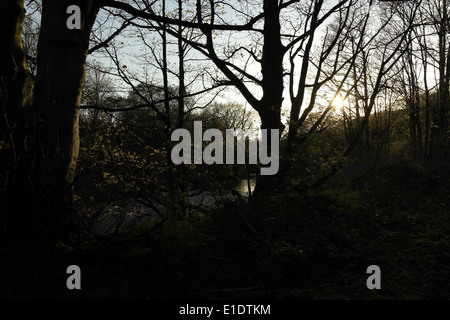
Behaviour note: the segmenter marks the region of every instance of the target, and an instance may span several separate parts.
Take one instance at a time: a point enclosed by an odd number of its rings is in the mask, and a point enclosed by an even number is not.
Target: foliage
[[[8,278],[5,284],[17,279],[21,283],[2,293],[2,297],[21,295],[47,298],[57,294],[67,297],[108,297],[166,299],[239,299],[258,298],[283,299],[446,299],[449,288],[448,267],[450,262],[448,234],[450,230],[448,205],[450,201],[448,182],[435,171],[436,164],[412,164],[382,167],[357,183],[334,189],[275,195],[260,203],[227,202],[205,214],[164,221],[159,218],[153,218],[135,226],[118,238],[91,240],[73,238],[71,242],[57,243],[52,246],[27,245],[15,251],[3,251],[8,263],[4,265],[2,275]],[[70,260],[82,264],[85,285],[81,293],[70,293],[53,285],[64,277],[59,267]],[[39,269],[41,279],[47,281],[46,285],[34,286],[37,280],[36,273],[28,274],[32,281],[24,283],[24,273],[14,267],[20,261],[17,257],[22,255],[37,263],[45,259],[44,267]],[[382,289],[370,291],[365,287],[366,269],[371,264],[379,265],[382,271]]]

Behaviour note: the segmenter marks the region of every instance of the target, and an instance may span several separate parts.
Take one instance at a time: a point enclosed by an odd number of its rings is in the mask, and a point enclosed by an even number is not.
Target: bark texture
[[[72,200],[72,184],[75,172],[79,149],[79,108],[85,77],[85,63],[88,51],[89,37],[98,12],[98,8],[94,1],[70,0],[44,0],[38,50],[38,61],[36,82],[34,88],[33,103],[34,126],[36,130],[35,138],[33,142],[33,164],[36,190],[41,200],[39,208],[40,214],[44,214],[42,222],[59,228],[70,221],[70,211],[69,207]],[[66,22],[71,14],[67,14],[66,10],[71,5],[77,5],[81,10],[81,29],[67,29]]]

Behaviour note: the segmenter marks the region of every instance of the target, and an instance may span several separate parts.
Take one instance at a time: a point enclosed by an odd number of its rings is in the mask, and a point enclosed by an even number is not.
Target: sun
[[[332,104],[334,107],[335,111],[339,112],[340,111],[342,110],[343,105],[343,101],[344,101],[340,95],[338,95],[333,99]]]

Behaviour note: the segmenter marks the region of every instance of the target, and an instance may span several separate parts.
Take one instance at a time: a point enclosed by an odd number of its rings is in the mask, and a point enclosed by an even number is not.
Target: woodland
[[[0,2],[0,245],[0,299],[22,299],[277,300],[429,300],[450,298],[450,5],[447,0],[377,1],[373,0],[8,0]],[[274,175],[260,175],[262,163],[236,163],[214,164],[174,163],[170,153],[176,143],[171,137],[177,128],[194,132],[194,121],[202,121],[203,129],[217,129],[225,135],[226,129],[254,130],[279,130],[279,169]],[[69,290],[66,284],[70,264],[80,267],[82,290]],[[368,266],[381,268],[381,290],[366,287]],[[79,28],[68,28],[71,5],[80,8]]]

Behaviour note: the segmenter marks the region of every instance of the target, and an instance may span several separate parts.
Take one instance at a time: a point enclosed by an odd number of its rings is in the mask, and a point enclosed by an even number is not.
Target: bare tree
[[[5,229],[13,233],[18,232],[31,237],[35,232],[56,231],[68,221],[68,205],[71,200],[71,184],[73,180],[78,152],[78,111],[85,74],[85,61],[88,50],[90,32],[99,8],[93,1],[66,1],[44,0],[42,4],[42,15],[37,53],[37,71],[31,100],[31,86],[22,41],[24,10],[24,1],[6,1],[2,3],[2,12],[5,16],[2,20],[5,24],[3,35],[10,48],[5,53],[2,75],[5,90],[2,96],[9,97],[4,103],[3,119],[9,124],[21,129],[22,133],[10,132],[12,139],[18,141],[14,144],[21,152],[15,154],[20,158],[20,166],[13,168],[16,175],[15,181],[7,191],[8,197],[5,201],[6,210]],[[81,8],[81,30],[69,30],[66,25],[68,6],[76,4]],[[25,116],[23,105],[28,105]],[[16,199],[22,199],[19,204]]]
[[[353,85],[350,89],[362,104],[364,115],[355,131],[355,138],[344,155],[350,155],[363,133],[369,138],[368,123],[377,95],[383,86],[384,77],[405,51],[407,25],[401,31],[391,34],[384,31],[392,21],[396,13],[392,8],[384,11],[386,15],[376,27],[371,24],[371,33],[368,24],[373,1],[342,0],[334,3],[318,0],[305,4],[295,1],[280,2],[273,0],[264,0],[261,6],[254,2],[224,4],[220,2],[199,0],[186,11],[195,12],[195,19],[175,19],[157,15],[150,4],[144,1],[145,6],[141,6],[136,2],[136,7],[110,0],[103,0],[102,5],[118,8],[133,16],[152,22],[166,23],[167,32],[190,46],[209,59],[221,74],[216,75],[214,81],[235,87],[260,117],[262,129],[284,129],[280,114],[283,104],[288,102],[290,110],[287,152],[292,152],[305,137],[300,129],[308,116],[317,105],[317,97],[327,84],[334,83],[335,96],[343,89],[342,85],[356,70],[357,59],[361,60],[361,72],[367,72],[361,91]],[[257,190],[270,190],[275,184],[275,177],[261,176],[257,185]],[[179,33],[179,26],[202,31],[197,39],[188,39]],[[332,100],[312,128],[312,133],[325,120],[332,107]],[[374,65],[369,66],[369,52],[380,56],[378,70],[373,74]],[[241,39],[245,36],[252,41],[250,45],[243,45],[231,39]],[[277,178],[281,179],[288,169],[290,163],[284,163]],[[327,23],[334,17],[334,26]],[[285,95],[286,81],[289,95]],[[318,34],[324,34],[320,43]],[[235,20],[230,20],[228,16],[233,16]],[[373,90],[368,91],[369,84]]]

